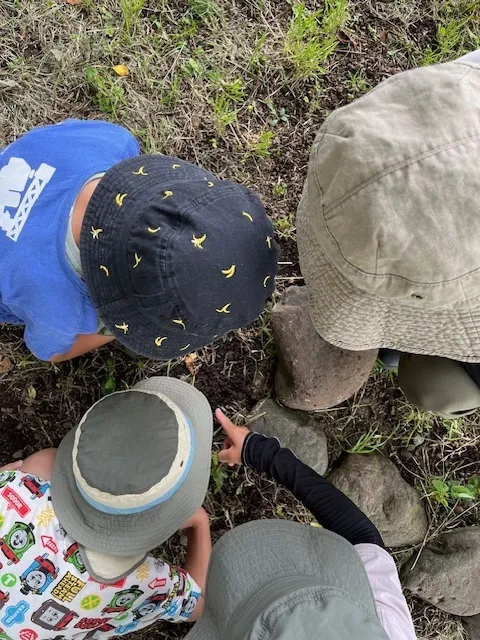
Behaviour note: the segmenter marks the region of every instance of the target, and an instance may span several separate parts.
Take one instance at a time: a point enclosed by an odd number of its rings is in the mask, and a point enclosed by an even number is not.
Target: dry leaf
[[[5,357],[0,357],[0,374],[2,373],[6,373],[12,369],[13,364],[9,357],[3,356]]]
[[[193,375],[195,375],[196,371],[195,365],[194,364],[198,357],[197,353],[193,352],[185,357],[184,361],[187,368],[189,372]]]
[[[125,77],[129,75],[129,70],[126,65],[120,64],[112,67],[114,71],[118,76]]]
[[[342,43],[346,43],[350,44],[355,48],[357,47],[358,43],[356,39],[349,34],[342,30],[337,31],[337,39]]]
[[[36,396],[37,396],[37,392],[34,386],[33,385],[29,385],[27,389],[27,393],[29,398],[33,400],[35,400]]]

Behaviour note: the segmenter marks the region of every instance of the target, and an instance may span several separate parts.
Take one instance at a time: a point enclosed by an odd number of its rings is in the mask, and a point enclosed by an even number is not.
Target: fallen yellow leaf
[[[112,67],[115,73],[121,77],[125,77],[129,75],[129,70],[126,65],[120,64]]]
[[[193,352],[193,353],[187,355],[184,359],[185,365],[190,373],[192,374],[190,375],[195,375],[196,371],[195,362],[198,358],[198,357],[197,353]]]

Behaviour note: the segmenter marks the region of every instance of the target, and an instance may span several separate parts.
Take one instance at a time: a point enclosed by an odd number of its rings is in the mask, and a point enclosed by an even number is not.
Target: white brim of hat
[[[345,593],[371,616],[376,618],[376,609],[367,575],[357,552],[345,539],[329,531],[293,522],[276,520],[262,520],[248,523],[237,527],[222,537],[216,544],[213,551],[206,584],[204,613],[184,640],[223,640],[231,636],[231,623],[233,614],[238,615],[238,604],[253,598],[261,588],[281,578],[292,576],[303,576],[316,577],[323,586],[338,589]]]
[[[84,500],[77,487],[72,468],[72,451],[76,429],[72,429],[62,441],[59,447],[53,472],[51,492],[53,506],[60,523],[71,536],[85,549],[96,552],[92,557],[91,568],[97,574],[96,567],[106,571],[104,562],[116,556],[128,558],[127,562],[116,563],[110,574],[118,570],[123,575],[128,564],[133,568],[146,553],[163,543],[176,532],[183,523],[191,517],[204,501],[210,476],[213,418],[210,406],[204,395],[188,383],[170,377],[153,377],[137,384],[133,389],[162,394],[176,404],[191,423],[195,436],[195,449],[191,469],[183,484],[169,500],[142,513],[124,516],[106,514],[95,509]],[[107,558],[100,559],[97,554],[106,554]]]
[[[336,269],[322,249],[309,222],[307,208],[308,195],[306,187],[297,211],[297,237],[301,270],[307,286],[312,320],[319,334],[330,343],[345,350],[360,351],[382,348],[389,348],[409,353],[443,357],[466,362],[478,362],[480,358],[480,298],[455,304],[447,308],[430,310],[379,297],[356,287]]]

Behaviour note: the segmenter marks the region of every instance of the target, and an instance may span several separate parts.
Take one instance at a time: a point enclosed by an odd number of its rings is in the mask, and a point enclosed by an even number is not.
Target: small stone
[[[24,450],[22,449],[15,451],[12,455],[12,457],[15,461],[16,460],[22,459],[22,458],[24,454]]]
[[[272,398],[266,398],[258,403],[252,410],[252,420],[250,425],[253,430],[267,436],[276,436],[284,446],[292,450],[300,460],[322,475],[326,472],[328,465],[328,453],[326,436],[322,428],[308,414],[289,410],[279,405]]]
[[[467,635],[470,640],[480,640],[480,614],[474,616],[464,617],[462,620]]]
[[[316,331],[309,313],[306,287],[291,286],[287,289],[272,311],[271,321],[278,357],[278,366],[275,383],[277,399],[283,404],[293,409],[308,411],[330,408],[339,404],[356,393],[368,378],[376,358],[377,350],[357,352],[340,349],[326,342]]]
[[[6,373],[12,369],[13,364],[11,360],[6,356],[2,356],[4,357],[0,357],[0,374],[5,373]]]
[[[428,523],[424,507],[418,492],[402,478],[397,468],[386,456],[378,454],[350,454],[339,468],[333,471],[328,478],[336,487],[347,495],[372,521],[379,531],[387,547],[404,547],[422,542],[427,532]]]
[[[440,609],[450,614],[461,616],[477,616],[480,612],[480,591],[477,587],[480,581],[480,528],[472,526],[458,529],[445,533],[426,545],[416,563],[416,556],[405,565],[401,572],[402,583],[410,592]]]

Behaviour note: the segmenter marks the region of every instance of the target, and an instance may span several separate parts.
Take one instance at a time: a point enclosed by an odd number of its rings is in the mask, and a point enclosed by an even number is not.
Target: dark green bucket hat
[[[357,552],[346,540],[331,532],[297,523],[275,520],[249,522],[224,535],[214,547],[207,580],[204,613],[187,636],[185,640],[311,640],[316,637],[325,640],[389,640],[378,619],[367,575]]]

